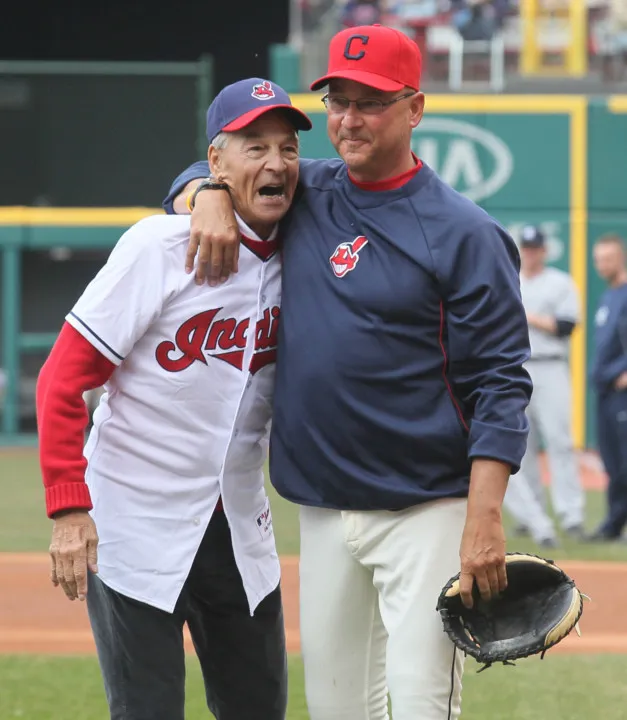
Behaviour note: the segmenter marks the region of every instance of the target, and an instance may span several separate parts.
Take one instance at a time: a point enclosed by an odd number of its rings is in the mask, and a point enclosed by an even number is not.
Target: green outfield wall
[[[572,273],[581,294],[582,324],[573,337],[571,355],[574,436],[578,447],[595,447],[594,398],[586,379],[593,339],[592,317],[603,286],[592,268],[591,249],[596,238],[609,231],[627,236],[627,95],[595,99],[578,96],[500,96],[448,95],[426,97],[425,117],[414,134],[413,149],[449,183],[479,204],[507,227],[516,240],[524,223],[540,224],[549,238],[549,262]],[[25,355],[45,352],[56,333],[67,309],[97,266],[126,227],[144,215],[159,211],[159,196],[153,208],[128,208],[58,209],[0,208],[0,251],[3,255],[0,361],[12,384],[22,375]],[[72,248],[76,252],[99,249],[102,253],[92,258],[92,265],[66,266],[64,284],[59,288],[42,268],[29,274],[24,262],[27,253],[46,253],[55,248]],[[311,114],[315,129],[302,135],[302,154],[306,157],[331,157],[335,155],[326,135],[326,117],[319,95],[293,95],[294,103]],[[10,389],[5,399],[0,435],[7,444],[20,432],[16,393]],[[45,321],[42,327],[41,312],[32,309],[43,297],[46,304]]]

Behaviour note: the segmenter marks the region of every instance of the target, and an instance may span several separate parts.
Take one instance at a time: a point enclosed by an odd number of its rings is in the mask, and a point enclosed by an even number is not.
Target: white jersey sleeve
[[[112,251],[107,261],[87,287],[65,319],[89,342],[115,365],[119,365],[155,319],[159,316],[168,297],[174,289],[171,282],[171,261],[168,251],[168,244],[163,241],[169,227],[163,225],[163,216],[153,216],[139,221],[124,233]]]

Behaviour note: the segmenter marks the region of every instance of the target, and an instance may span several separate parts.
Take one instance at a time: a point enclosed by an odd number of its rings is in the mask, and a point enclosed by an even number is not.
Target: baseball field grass
[[[516,668],[498,666],[478,675],[479,666],[472,659],[468,659],[464,677],[463,720],[623,720],[627,717],[627,685],[624,679],[627,666],[627,655],[553,654],[549,652],[543,661],[536,657],[518,663]],[[67,720],[70,716],[86,720],[104,720],[108,715],[97,661],[94,656],[4,655],[0,655],[0,720]],[[0,553],[45,552],[48,546],[51,526],[44,513],[43,495],[36,453],[29,450],[0,451],[0,485],[3,501],[0,505]],[[277,541],[281,555],[297,555],[299,550],[297,513],[293,507],[270,490]],[[549,553],[555,559],[607,560],[627,562],[627,544],[584,545],[563,539],[562,547]],[[186,720],[212,717],[205,706],[201,677],[196,659],[190,654],[188,661]],[[302,664],[299,655],[290,656],[290,692],[288,720],[308,719],[304,697]],[[591,529],[603,515],[603,492],[591,491],[587,493],[586,524]],[[507,549],[545,554],[529,540],[515,538],[510,534]],[[2,626],[2,608],[0,604],[0,633]]]
[[[49,545],[51,525],[44,512],[44,498],[36,452],[32,450],[0,450],[0,484],[5,502],[0,503],[0,552],[45,552]],[[278,549],[281,555],[299,555],[298,513],[294,505],[276,495],[271,486],[267,483],[270,497]],[[549,552],[553,559],[610,560],[627,562],[627,543],[588,545],[575,542],[561,536],[561,548]],[[589,530],[594,528],[602,518],[605,499],[603,492],[589,491],[586,495],[586,524]],[[539,548],[534,542],[526,538],[515,538],[511,532],[513,524],[506,515],[506,529],[508,533],[508,550],[539,553]]]
[[[542,661],[537,658],[522,661],[515,667],[496,667],[477,675],[475,661],[468,661],[468,669],[464,677],[463,720],[625,720],[627,704],[627,685],[624,680],[626,663],[624,656],[548,656]],[[108,715],[97,663],[94,658],[56,658],[52,657],[0,656],[0,719],[5,720],[69,720],[104,720]],[[200,672],[196,660],[190,656],[188,664],[186,720],[206,720],[213,717],[206,709]],[[288,720],[307,720],[303,686],[302,664],[297,656],[290,659],[290,675]]]

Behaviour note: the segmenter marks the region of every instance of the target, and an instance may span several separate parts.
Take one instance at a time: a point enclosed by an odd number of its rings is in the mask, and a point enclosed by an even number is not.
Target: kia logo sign
[[[438,173],[444,181],[473,201],[479,202],[495,194],[506,184],[512,175],[514,163],[510,149],[501,139],[491,132],[474,124],[454,119],[442,117],[429,117],[423,119],[414,132],[412,140],[412,148],[416,154]]]

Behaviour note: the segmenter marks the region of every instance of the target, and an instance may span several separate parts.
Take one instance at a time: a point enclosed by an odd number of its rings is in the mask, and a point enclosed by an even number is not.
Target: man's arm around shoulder
[[[230,274],[238,271],[239,248],[241,237],[233,211],[232,202],[228,192],[219,190],[204,191],[197,194],[193,209],[189,204],[190,196],[202,180],[210,176],[208,162],[197,162],[189,167],[175,179],[163,203],[166,212],[183,214],[191,212],[190,240],[185,261],[185,272],[192,273],[196,262],[195,278],[199,285],[207,281],[213,287],[226,281]],[[338,160],[318,159],[300,159],[300,183],[317,182],[321,170],[335,173],[342,162]]]
[[[209,173],[209,163],[205,160],[196,162],[191,165],[183,171],[173,180],[168,193],[162,202],[163,209],[169,214],[188,214],[190,211],[186,203],[187,197],[196,187],[202,179],[208,177]]]

